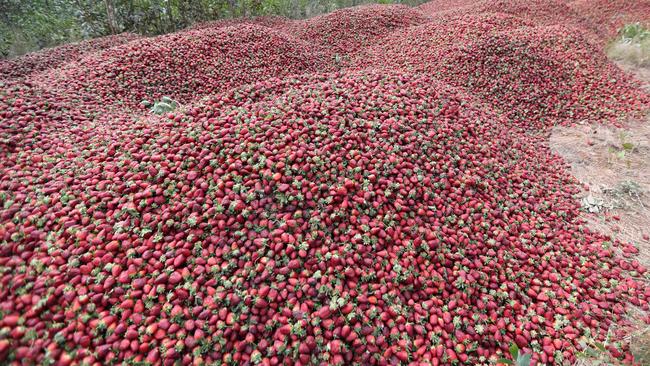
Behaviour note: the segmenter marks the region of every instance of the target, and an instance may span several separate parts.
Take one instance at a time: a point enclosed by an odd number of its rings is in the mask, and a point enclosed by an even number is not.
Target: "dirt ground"
[[[586,186],[580,196],[589,226],[614,238],[635,244],[639,249],[639,260],[650,268],[650,120],[631,123],[623,128],[614,128],[606,126],[585,124],[569,127],[558,127],[553,130],[550,141],[551,147],[572,165],[572,173]]]
[[[571,165],[572,173],[585,185],[580,195],[585,212],[584,217],[589,227],[619,240],[634,244],[640,251],[635,259],[650,269],[650,114],[644,120],[628,121],[622,128],[584,123],[569,127],[556,127],[552,132],[550,139],[550,147]],[[629,316],[634,326],[630,330],[627,339],[639,365],[650,365],[650,326],[641,320],[646,315],[638,309],[632,309]],[[644,84],[644,88],[650,92],[650,68],[642,68],[624,64],[618,64],[622,68],[632,74]],[[612,361],[605,358],[581,363],[585,365],[608,365]],[[647,276],[644,280],[650,280]]]

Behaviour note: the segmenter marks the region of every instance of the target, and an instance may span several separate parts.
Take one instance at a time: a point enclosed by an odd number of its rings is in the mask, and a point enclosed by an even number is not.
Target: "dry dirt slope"
[[[606,126],[601,124],[579,124],[568,127],[558,126],[552,130],[550,141],[551,148],[570,164],[572,173],[585,185],[579,196],[584,206],[584,217],[590,228],[610,236],[614,239],[633,243],[638,249],[636,259],[646,267],[650,266],[650,115],[643,119],[631,120],[621,127]],[[650,327],[642,321],[643,313],[637,309],[630,312],[631,325],[627,339],[638,362],[642,365],[650,365]],[[646,90],[650,90],[650,69],[619,62],[622,68],[633,75],[642,82]],[[594,359],[580,361],[588,365],[594,364]],[[600,356],[610,361],[606,356]]]

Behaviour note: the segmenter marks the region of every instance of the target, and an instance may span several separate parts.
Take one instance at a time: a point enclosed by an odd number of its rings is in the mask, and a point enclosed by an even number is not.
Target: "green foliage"
[[[582,350],[577,355],[578,359],[588,360],[591,365],[611,365],[614,361],[610,353],[606,348],[612,345],[610,342],[610,333],[608,333],[604,342],[600,342],[590,338],[584,338],[579,341],[579,344]]]
[[[84,37],[74,10],[69,5],[69,1],[60,0],[38,1],[5,0],[0,2],[0,55],[5,57],[23,53],[42,48],[54,46],[66,42],[75,41]]]
[[[616,60],[623,61],[630,64],[643,67],[650,65],[650,29],[639,23],[632,23],[624,26],[620,29],[618,38],[609,45],[607,52],[610,57]]]
[[[153,113],[159,115],[174,111],[178,107],[178,103],[167,96],[163,96],[160,101],[154,103],[153,107],[149,110]]]
[[[227,18],[274,15],[296,18],[310,17],[342,8],[369,3],[392,3],[396,2],[411,5],[418,5],[426,0],[224,0],[30,0],[0,0],[0,57],[12,57],[50,46],[117,33],[128,32],[146,35],[156,35],[175,31],[190,26],[195,23]]]
[[[650,37],[650,30],[649,30],[639,23],[635,23],[628,24],[622,27],[619,31],[620,37],[624,40],[630,42],[640,42]]]
[[[516,344],[513,343],[509,348],[509,350],[512,360],[504,358],[497,360],[497,362],[509,365],[524,366],[530,366],[530,362],[533,354],[526,353],[522,353]]]

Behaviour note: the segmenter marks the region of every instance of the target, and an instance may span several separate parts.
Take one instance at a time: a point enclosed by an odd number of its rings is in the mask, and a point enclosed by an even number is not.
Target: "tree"
[[[118,25],[115,16],[115,12],[114,7],[113,0],[105,0],[106,16],[108,26],[111,34],[115,34],[118,33]]]

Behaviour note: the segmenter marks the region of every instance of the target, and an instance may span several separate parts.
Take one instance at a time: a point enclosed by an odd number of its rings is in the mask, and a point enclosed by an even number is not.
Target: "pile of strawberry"
[[[133,34],[126,33],[117,35],[103,37],[75,43],[68,44],[53,48],[46,49],[8,60],[0,60],[0,80],[7,80],[16,78],[27,77],[31,74],[48,69],[57,67],[67,62],[77,60],[86,55],[123,44],[137,39],[139,37]]]
[[[317,16],[302,23],[301,27],[295,32],[298,37],[312,43],[322,45],[329,49],[334,55],[342,58],[360,52],[362,48],[375,44],[379,44],[384,37],[394,31],[406,28],[410,26],[421,24],[427,21],[427,17],[418,10],[402,5],[370,5],[366,6],[342,9],[328,14]]]
[[[463,13],[467,13],[467,9],[473,9],[478,1],[476,0],[432,0],[421,4],[416,8],[426,14],[434,16],[447,15],[457,15]]]
[[[551,125],[586,120],[616,121],[647,109],[647,96],[570,25],[538,25],[534,16],[483,13],[474,7],[449,8],[429,19],[417,10],[399,6],[367,6],[289,24],[297,35],[283,32],[285,22],[206,25],[160,37],[135,40],[32,75],[0,82],[0,361],[10,364],[307,364],[495,364],[513,343],[540,364],[573,364],[585,338],[603,342],[611,328],[624,323],[628,304],[649,312],[648,271],[633,258],[637,248],[589,231],[579,219],[578,185],[561,159],[550,152],[543,132]],[[159,116],[148,113],[139,103],[169,95],[183,104],[176,110]],[[606,350],[625,363],[632,363],[632,357],[615,333]],[[538,3],[533,9],[549,9],[555,2]]]
[[[214,21],[210,21],[197,23],[191,26],[191,29],[200,29],[217,28],[242,25],[243,24],[251,24],[263,26],[291,34],[303,23],[300,21],[278,16],[259,16],[257,17],[243,18],[221,19]]]
[[[643,22],[646,26],[650,24],[650,2],[646,1],[606,0],[599,0],[595,1],[585,0],[575,0],[568,3],[568,6],[585,18],[598,29],[598,32],[603,35],[605,41],[615,37],[620,27],[628,23]]]
[[[308,77],[260,84],[221,95],[185,112],[128,124],[116,121],[110,130],[87,131],[81,142],[39,140],[46,147],[29,154],[13,154],[4,164],[23,168],[10,179],[8,165],[0,187],[4,198],[3,253],[3,325],[8,328],[13,357],[38,361],[174,361],[299,363],[400,362],[427,360],[434,364],[451,362],[484,363],[514,341],[523,348],[535,347],[535,358],[544,362],[571,361],[579,334],[605,335],[610,323],[622,315],[624,300],[647,308],[647,288],[622,276],[621,263],[642,275],[642,267],[618,259],[605,239],[579,230],[572,178],[562,172],[561,164],[538,144],[486,108],[467,102],[467,96],[426,76],[365,72]]]
[[[647,95],[639,91],[638,84],[609,61],[603,53],[587,41],[574,28],[561,26],[533,26],[531,22],[503,14],[480,14],[482,15],[442,16],[429,23],[393,34],[380,44],[376,45],[356,60],[357,67],[364,68],[369,64],[374,67],[416,71],[431,75],[465,90],[479,99],[491,103],[496,109],[516,123],[535,128],[579,121],[610,120],[615,121],[628,114],[644,110],[648,102]]]
[[[167,35],[139,40],[102,52],[96,53],[76,63],[70,63],[55,72],[55,87],[63,93],[91,95],[99,105],[117,106],[138,109],[143,101],[153,103],[166,95],[181,102],[189,102],[200,97],[274,76],[279,77],[286,75],[329,70],[330,58],[322,50],[287,34],[258,25],[243,24],[237,26],[187,30]],[[44,85],[52,83],[50,75],[43,75],[39,81]]]
[[[493,13],[502,13],[524,18],[543,26],[558,25],[571,26],[581,30],[581,35],[601,48],[605,46],[609,40],[615,36],[619,28],[625,24],[642,21],[647,24],[650,17],[650,3],[646,1],[606,0],[550,0],[536,1],[514,0],[481,0],[477,1],[469,0],[435,0],[423,4],[418,7],[425,14],[436,17],[446,15],[455,15]]]

